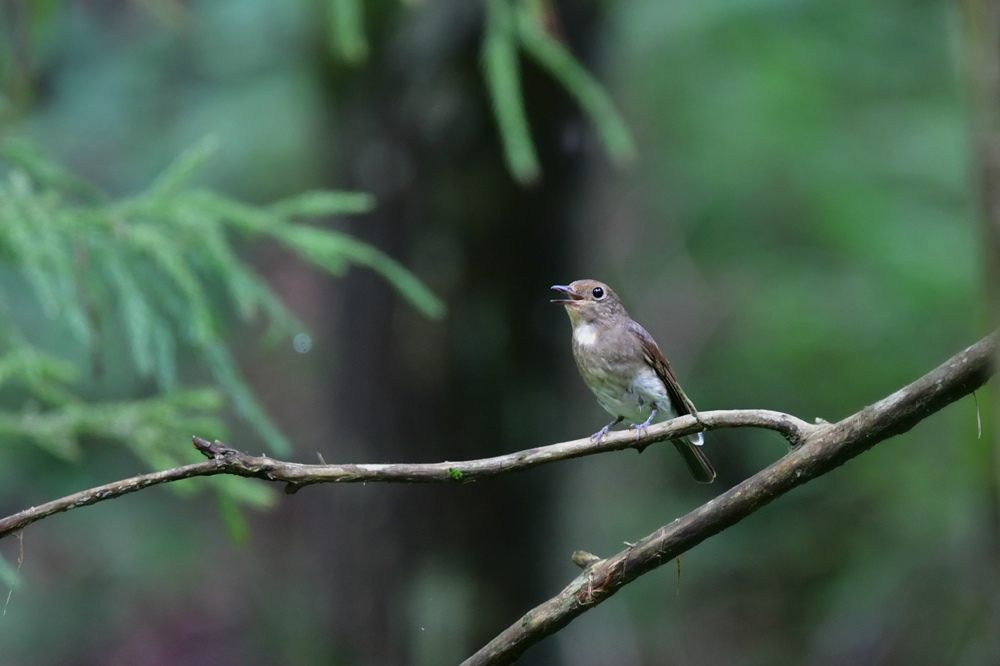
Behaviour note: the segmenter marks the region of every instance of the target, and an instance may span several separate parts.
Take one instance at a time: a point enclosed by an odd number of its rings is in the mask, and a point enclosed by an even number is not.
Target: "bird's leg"
[[[613,427],[625,419],[623,416],[618,416],[614,421],[605,426],[600,430],[592,435],[591,439],[595,444],[599,443],[603,436],[607,434],[610,430]]]
[[[658,408],[654,407],[646,421],[640,424],[631,424],[628,429],[636,428],[636,441],[638,442],[644,430],[646,430],[651,423],[658,412]],[[640,453],[646,447],[637,447],[637,449]]]

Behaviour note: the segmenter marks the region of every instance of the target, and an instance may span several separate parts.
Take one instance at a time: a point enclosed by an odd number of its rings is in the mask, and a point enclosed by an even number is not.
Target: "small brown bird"
[[[686,414],[698,415],[696,408],[683,391],[671,367],[648,332],[640,325],[631,319],[616,295],[606,284],[593,280],[578,280],[566,286],[556,285],[551,288],[566,296],[550,301],[565,306],[573,328],[572,347],[577,366],[583,379],[603,408],[617,418],[592,436],[597,443],[611,428],[627,418],[633,421],[637,440],[658,414],[672,418]],[[716,475],[711,464],[699,448],[703,443],[703,435],[699,433],[671,441],[682,456],[692,476],[699,482],[711,483]]]

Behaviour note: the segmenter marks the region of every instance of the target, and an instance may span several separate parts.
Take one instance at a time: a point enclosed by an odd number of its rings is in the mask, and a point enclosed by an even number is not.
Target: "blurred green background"
[[[0,227],[3,323],[46,360],[0,380],[0,512],[4,514],[193,455],[189,435],[224,436],[236,448],[307,462],[441,461],[487,456],[588,435],[608,420],[572,367],[567,316],[548,302],[548,286],[590,276],[610,283],[672,361],[687,392],[701,409],[762,407],[830,421],[844,417],[918,377],[989,331],[963,26],[957,4],[940,0],[619,0],[615,2],[422,2],[11,0],[0,3],[0,112],[5,152],[3,204],[31,182],[46,206],[83,206],[90,188],[64,186],[57,202],[38,164],[66,169],[108,195],[89,208],[104,230],[85,239],[111,262],[130,249],[121,225],[162,224],[160,238],[201,273],[211,322],[192,334],[188,298],[173,298],[178,378],[172,383],[137,364],[135,317],[101,316],[100,307],[128,309],[121,289],[95,301],[90,348],[63,310],[46,311],[9,226]],[[775,434],[741,430],[712,432],[705,443],[720,478],[708,488],[692,483],[670,447],[599,456],[467,486],[316,486],[284,497],[251,480],[152,490],[47,519],[0,543],[6,589],[17,580],[0,625],[4,665],[455,664],[579,573],[568,558],[577,548],[608,556],[754,473],[787,451]],[[652,573],[525,654],[524,664],[1000,664],[1000,548],[992,396],[980,394],[984,435],[977,439],[976,405],[967,398],[685,554],[679,584],[673,565]],[[279,235],[241,234],[208,213],[170,217],[156,193],[166,168],[207,137],[216,150],[185,177],[241,209],[232,219],[275,225],[273,202],[320,189],[367,193],[378,203],[338,200],[304,223],[344,234],[331,251],[356,264],[374,246],[413,272],[448,308],[438,320],[435,300],[397,269],[325,265]],[[226,268],[197,262],[223,237],[291,311],[241,321]],[[77,403],[37,397],[61,367],[68,375],[54,383],[88,405],[152,404],[156,410],[28,437],[18,426]],[[157,288],[136,254],[123,258],[140,294]],[[257,399],[259,412],[224,371],[226,348]],[[213,385],[224,390],[180,400],[178,392]],[[312,348],[297,352],[292,336],[308,332]],[[25,350],[6,339],[4,363]],[[67,217],[92,230],[79,208]],[[281,323],[268,346],[267,324]]]

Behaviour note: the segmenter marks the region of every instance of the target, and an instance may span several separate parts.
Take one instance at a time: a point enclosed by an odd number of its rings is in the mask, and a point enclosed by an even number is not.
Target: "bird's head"
[[[575,281],[567,285],[553,285],[552,289],[563,294],[565,298],[551,299],[552,303],[560,304],[564,306],[574,327],[580,324],[587,324],[609,319],[625,313],[624,309],[614,291],[605,284],[595,280],[585,279]]]

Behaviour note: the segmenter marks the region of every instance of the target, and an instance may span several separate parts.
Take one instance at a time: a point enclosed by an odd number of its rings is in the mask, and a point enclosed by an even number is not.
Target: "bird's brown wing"
[[[689,414],[697,415],[697,409],[681,388],[676,376],[668,362],[649,333],[641,325],[631,320],[628,325],[630,330],[639,339],[644,358],[653,368],[665,385],[674,407],[679,415]]]
[[[639,340],[644,359],[654,370],[666,387],[671,402],[678,415],[691,414],[697,418],[697,409],[681,388],[672,368],[650,335],[637,323],[629,321],[629,329]],[[705,455],[699,448],[703,440],[701,434],[671,440],[682,456],[690,472],[695,480],[705,483],[710,483],[716,478],[716,472]]]

